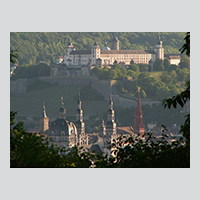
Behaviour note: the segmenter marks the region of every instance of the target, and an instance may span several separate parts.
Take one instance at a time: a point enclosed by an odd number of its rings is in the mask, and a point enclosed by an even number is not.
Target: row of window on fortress
[[[126,54],[128,55],[124,54],[126,55],[122,54],[123,55],[117,54],[112,55],[106,54],[105,55],[103,54],[102,53],[103,57],[111,57],[109,58],[114,57],[123,57],[121,58],[126,57],[131,57],[129,58],[133,57],[132,58],[136,57],[134,58],[139,57],[151,57],[150,53],[149,55],[145,54],[136,54],[138,55],[132,54]],[[81,57],[89,57],[90,59],[90,55],[81,55]],[[81,59],[77,56],[75,56],[75,59]]]

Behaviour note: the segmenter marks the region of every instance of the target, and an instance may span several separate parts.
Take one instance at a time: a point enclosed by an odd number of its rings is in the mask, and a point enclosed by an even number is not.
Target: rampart
[[[126,98],[121,96],[116,93],[115,82],[117,81],[109,80],[99,80],[97,77],[93,76],[80,76],[68,77],[64,76],[62,77],[42,77],[31,79],[20,79],[15,81],[11,81],[10,84],[10,94],[16,94],[23,93],[27,92],[28,85],[39,79],[39,80],[53,84],[66,85],[88,85],[92,87],[93,88],[104,97],[107,102],[109,101],[109,95],[111,89],[113,101],[115,106],[118,106],[126,108],[135,107],[137,106],[137,101],[135,100]],[[156,104],[157,105],[161,102],[157,101],[142,101],[141,104],[144,105],[148,105],[152,106],[152,104]]]

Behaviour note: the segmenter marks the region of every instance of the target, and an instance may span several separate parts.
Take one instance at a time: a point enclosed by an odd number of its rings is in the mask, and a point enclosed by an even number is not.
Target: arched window
[[[65,135],[65,131],[61,131],[61,135],[65,136],[63,135]]]

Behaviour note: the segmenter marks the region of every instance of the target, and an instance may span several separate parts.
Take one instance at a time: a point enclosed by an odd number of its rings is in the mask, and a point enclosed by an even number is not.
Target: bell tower
[[[102,116],[100,130],[100,134],[101,136],[105,136],[106,134],[106,130],[103,118],[103,116]]]
[[[100,58],[101,51],[100,47],[97,43],[97,42],[95,38],[95,42],[91,50],[91,64],[96,64],[96,59]]]
[[[63,97],[61,97],[61,108],[59,110],[59,119],[65,119],[66,121],[66,108],[64,106]]]
[[[160,38],[160,33],[158,33],[158,37],[157,42],[155,46],[154,52],[156,53],[156,58],[163,60],[164,60],[164,48],[162,46],[162,42]]]
[[[72,60],[72,57],[70,55],[71,52],[75,50],[75,49],[72,43],[71,44],[71,39],[68,39],[67,45],[65,49],[65,53],[63,59],[63,64],[64,62],[67,66],[71,64]]]
[[[75,125],[77,129],[78,137],[79,144],[82,145],[86,144],[87,146],[88,142],[87,137],[86,138],[85,131],[85,124],[83,120],[83,111],[81,106],[82,104],[80,97],[80,92],[79,90],[78,97],[77,107],[76,114],[76,120]]]
[[[47,117],[45,105],[43,102],[43,108],[42,117],[40,119],[40,131],[44,132],[49,129],[49,118]]]
[[[115,35],[111,41],[111,50],[119,50],[119,41]]]
[[[137,108],[134,114],[134,133],[139,134],[142,138],[145,132],[145,128],[143,122],[143,114],[141,108],[140,92],[140,87],[138,87],[138,101]]]
[[[115,112],[113,108],[113,103],[112,99],[111,92],[110,93],[109,108],[107,112],[107,118],[106,129],[106,133],[108,134],[112,134],[116,135],[116,129],[115,116]]]

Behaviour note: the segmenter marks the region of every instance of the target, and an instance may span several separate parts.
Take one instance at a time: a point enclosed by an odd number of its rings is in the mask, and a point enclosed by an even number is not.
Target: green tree
[[[114,80],[118,78],[118,74],[116,70],[112,70],[111,68],[110,73],[110,79]]]
[[[161,77],[160,77],[163,82],[167,84],[168,84],[172,81],[171,77],[168,73],[164,72],[165,73],[162,73]]]
[[[154,63],[153,66],[153,70],[156,71],[164,71],[165,69],[164,65],[163,64],[163,60],[157,58]]]
[[[164,59],[164,63],[163,64],[165,68],[165,70],[169,70],[168,69],[170,65],[170,63],[169,59],[165,58],[167,59]]]
[[[140,72],[149,72],[150,70],[150,66],[146,64],[138,64]]]
[[[137,72],[139,74],[140,71],[138,65],[134,64],[134,62],[132,62],[131,64],[130,62],[129,70],[131,70]]]
[[[17,52],[19,51],[17,50],[11,50],[10,55],[10,62],[13,63],[17,63],[18,61],[19,56]]]
[[[176,70],[177,76],[177,80],[182,81],[186,81],[186,79],[188,76],[189,72],[187,68],[179,68]]]
[[[162,99],[170,96],[170,92],[171,92],[168,86],[166,84],[165,86],[159,87],[157,91],[156,92],[156,96],[160,99]]]
[[[190,62],[189,58],[185,55],[184,54],[181,58],[181,62],[179,64],[179,68],[182,68],[180,69],[185,68],[190,69]]]
[[[32,168],[46,168],[77,167],[85,167],[89,168],[92,164],[92,160],[94,159],[94,155],[88,152],[86,153],[81,153],[81,148],[75,147],[68,153],[66,155],[67,149],[61,147],[57,147],[53,145],[50,146],[47,138],[41,133],[37,134],[38,133],[28,133],[24,128],[23,122],[15,123],[14,121],[16,113],[11,111],[10,114],[10,168],[23,168],[27,167]]]

